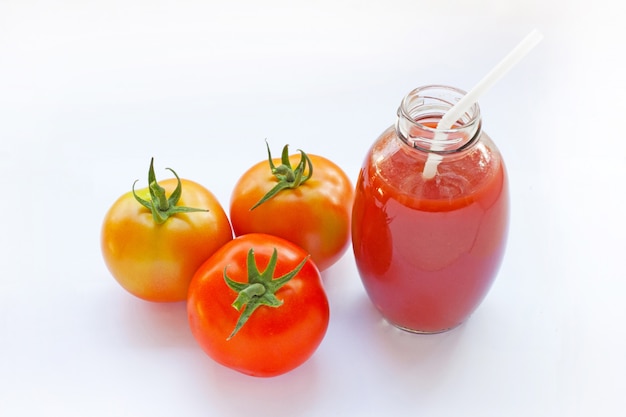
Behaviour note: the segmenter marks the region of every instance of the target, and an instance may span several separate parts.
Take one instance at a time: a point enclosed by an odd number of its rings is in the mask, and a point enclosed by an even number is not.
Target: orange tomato
[[[273,165],[269,164],[268,160],[257,163],[247,170],[240,178],[232,191],[230,205],[230,218],[235,235],[239,236],[249,233],[264,233],[284,238],[298,245],[311,254],[313,260],[322,272],[339,260],[349,245],[351,214],[354,192],[350,179],[340,167],[328,159],[317,155],[296,154],[289,156],[285,145],[282,158],[272,158],[268,148],[269,159]],[[305,163],[299,174],[308,178],[293,188],[287,186],[262,203],[252,209],[262,198],[280,182],[280,176],[293,166],[299,165],[304,159]],[[278,166],[277,170],[272,168]]]

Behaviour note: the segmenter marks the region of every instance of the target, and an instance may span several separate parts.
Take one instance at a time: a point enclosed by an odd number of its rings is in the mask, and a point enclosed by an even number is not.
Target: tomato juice
[[[427,153],[413,148],[400,141],[392,127],[384,132],[368,152],[358,178],[353,213],[353,248],[358,269],[367,294],[386,320],[400,328],[419,333],[435,333],[453,328],[464,322],[480,303],[488,291],[497,273],[504,253],[508,224],[508,191],[506,170],[498,150],[484,133],[480,141],[457,155],[445,156],[438,166],[438,173],[433,179],[423,179],[422,174]]]

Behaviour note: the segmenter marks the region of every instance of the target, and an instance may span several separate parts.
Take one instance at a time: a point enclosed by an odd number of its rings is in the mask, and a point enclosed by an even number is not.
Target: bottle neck
[[[424,152],[432,152],[440,154],[447,154],[460,152],[473,146],[480,136],[482,123],[479,107],[477,103],[461,116],[450,129],[439,129],[437,125],[439,121],[447,111],[451,108],[465,95],[464,91],[452,87],[437,85],[432,85],[418,88],[410,92],[403,100],[398,108],[396,126],[396,133],[401,140],[409,146]]]

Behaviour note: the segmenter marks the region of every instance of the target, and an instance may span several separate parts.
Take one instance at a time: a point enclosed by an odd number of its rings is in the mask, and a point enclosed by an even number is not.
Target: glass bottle
[[[402,101],[398,110],[396,123],[381,134],[368,151],[358,177],[352,219],[352,243],[358,271],[369,298],[387,321],[402,329],[418,333],[437,333],[451,329],[464,322],[479,305],[489,290],[500,266],[504,254],[508,229],[509,207],[508,184],[505,165],[498,149],[483,130],[479,105],[475,104],[449,129],[442,131],[437,128],[438,121],[466,92],[449,86],[431,85],[414,89]],[[436,173],[430,179],[424,172],[426,160],[436,161]]]

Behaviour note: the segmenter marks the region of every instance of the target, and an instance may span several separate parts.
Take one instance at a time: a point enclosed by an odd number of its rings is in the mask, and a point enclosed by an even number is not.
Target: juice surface
[[[353,247],[358,270],[369,297],[385,318],[394,325],[408,330],[428,333],[444,331],[460,324],[476,309],[488,291],[497,273],[504,251],[508,221],[508,194],[506,170],[499,154],[489,139],[459,157],[446,158],[440,163],[436,177],[425,181],[421,175],[426,158],[415,158],[415,149],[394,145],[392,131],[386,131],[369,152],[359,176],[353,214]]]

